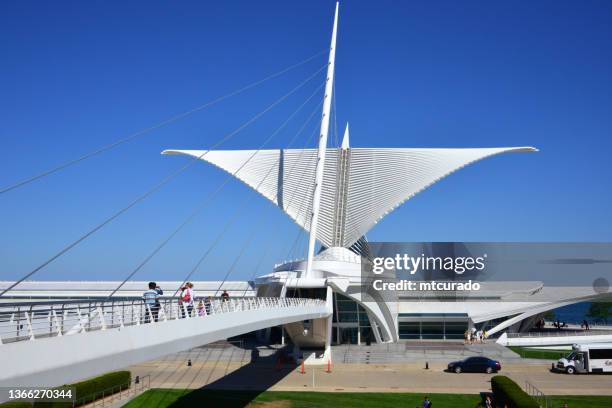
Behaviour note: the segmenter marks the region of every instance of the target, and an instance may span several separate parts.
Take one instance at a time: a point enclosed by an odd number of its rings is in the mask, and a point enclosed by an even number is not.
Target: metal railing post
[[[30,337],[30,340],[34,340],[35,339],[32,325],[31,318],[28,312],[25,312],[25,317],[28,325],[28,329]]]

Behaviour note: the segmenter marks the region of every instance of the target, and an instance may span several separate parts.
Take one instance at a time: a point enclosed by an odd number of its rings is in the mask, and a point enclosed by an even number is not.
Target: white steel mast
[[[312,214],[308,250],[307,265],[305,277],[311,277],[319,216],[319,211],[323,179],[324,168],[328,134],[330,119],[330,112],[333,88],[337,28],[339,4],[337,1],[335,12],[333,28],[330,48],[323,106],[323,110],[321,122],[315,178],[315,182],[312,209]]]

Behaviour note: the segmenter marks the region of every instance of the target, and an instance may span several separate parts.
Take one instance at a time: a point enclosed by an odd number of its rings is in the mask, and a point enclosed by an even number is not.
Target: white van
[[[592,344],[574,344],[572,348],[572,352],[567,356],[558,360],[557,369],[565,372],[569,374],[580,373],[595,373],[612,372],[612,343],[594,343]]]

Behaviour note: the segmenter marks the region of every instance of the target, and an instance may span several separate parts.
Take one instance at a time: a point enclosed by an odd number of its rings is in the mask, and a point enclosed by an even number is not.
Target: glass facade
[[[463,339],[465,333],[468,328],[468,315],[458,313],[440,314],[414,313],[416,314],[403,313],[398,316],[398,334],[400,339],[405,340],[458,340]]]
[[[469,326],[469,317],[464,313],[400,313],[398,317],[398,335],[400,340],[462,340]],[[348,297],[334,292],[334,308],[332,328],[332,344],[370,344],[376,341],[366,310],[359,304]]]
[[[363,307],[353,300],[340,294],[334,293],[334,305],[332,342],[336,344],[367,344],[375,342],[367,312]]]

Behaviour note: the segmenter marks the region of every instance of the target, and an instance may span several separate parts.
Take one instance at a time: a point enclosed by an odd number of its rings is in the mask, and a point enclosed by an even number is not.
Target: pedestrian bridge
[[[2,366],[0,373],[0,386],[57,386],[177,352],[264,328],[306,320],[329,317],[332,312],[332,305],[323,300],[298,298],[252,298],[212,299],[206,306],[198,308],[198,302],[191,311],[175,299],[161,299],[161,306],[158,312],[149,308],[140,299],[130,299],[12,303],[0,303],[0,359]]]

